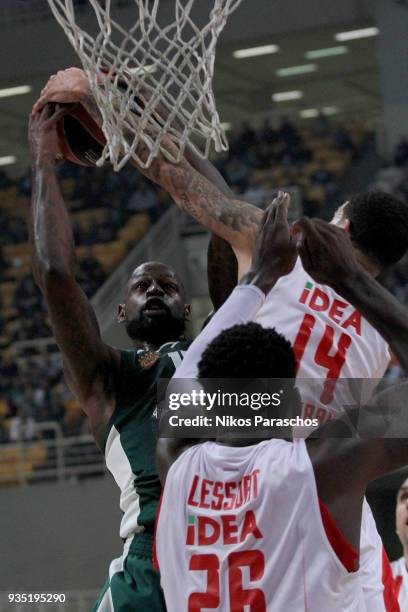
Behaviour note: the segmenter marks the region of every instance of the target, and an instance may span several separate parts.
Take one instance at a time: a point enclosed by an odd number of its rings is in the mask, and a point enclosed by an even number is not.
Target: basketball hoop
[[[201,28],[192,20],[191,13],[195,0],[174,0],[174,22],[163,27],[159,25],[159,0],[134,0],[137,9],[136,22],[127,30],[111,17],[111,0],[89,0],[96,18],[99,32],[94,38],[77,24],[73,0],[47,0],[55,17],[64,30],[81,61],[90,83],[90,87],[103,119],[102,128],[107,141],[98,165],[108,160],[117,171],[131,159],[146,169],[160,151],[173,163],[181,160],[188,137],[195,136],[197,151],[204,157],[208,157],[212,144],[217,152],[228,149],[228,143],[217,112],[212,86],[216,44],[229,16],[243,0],[215,0],[206,25]],[[159,103],[169,109],[164,120],[157,110]],[[147,149],[150,155],[141,154],[141,149]]]

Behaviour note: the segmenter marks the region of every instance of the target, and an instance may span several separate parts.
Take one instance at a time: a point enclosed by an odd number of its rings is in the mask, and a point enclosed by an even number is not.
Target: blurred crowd
[[[408,139],[403,137],[397,145],[394,152],[392,162],[383,166],[378,173],[374,181],[367,187],[372,190],[379,190],[394,194],[395,196],[408,203]],[[383,274],[380,280],[395,296],[400,302],[408,306],[408,256],[405,256],[394,266]],[[386,375],[390,383],[403,378],[403,374],[397,362],[394,360]]]
[[[13,441],[21,437],[29,439],[35,436],[34,422],[57,421],[65,435],[74,435],[88,430],[78,405],[63,382],[61,361],[58,353],[50,351],[39,356],[30,344],[30,340],[51,337],[45,306],[28,268],[23,272],[25,257],[29,257],[27,222],[28,202],[31,192],[31,180],[29,172],[18,180],[13,180],[0,171],[0,221],[3,229],[0,239],[0,286],[8,291],[9,300],[0,304],[0,340],[3,356],[0,369],[0,442]],[[239,196],[262,208],[269,201],[271,190],[283,187],[298,187],[302,196],[301,206],[305,214],[326,216],[336,197],[342,177],[363,151],[369,136],[360,124],[332,124],[325,116],[318,116],[307,129],[297,127],[287,118],[275,127],[268,120],[257,130],[245,123],[238,131],[229,133],[230,151],[216,162],[218,168],[228,183]],[[77,277],[85,293],[91,298],[110,272],[103,256],[110,246],[121,242],[123,229],[137,216],[148,219],[148,226],[156,221],[171,203],[166,195],[128,166],[116,174],[106,167],[99,169],[81,167],[66,163],[58,171],[64,197],[70,210],[79,263]],[[406,197],[408,143],[404,140],[395,152],[395,166],[384,168],[377,182],[389,181],[393,190],[400,190]],[[386,281],[400,299],[408,299],[399,269]],[[8,197],[15,198],[20,205],[8,205]]]
[[[338,187],[338,180],[346,171],[352,162],[359,154],[368,136],[362,126],[356,123],[346,127],[342,124],[333,124],[323,115],[319,115],[308,129],[299,128],[286,118],[275,128],[267,119],[258,131],[254,130],[248,123],[243,124],[240,131],[229,136],[230,146],[228,153],[221,162],[219,168],[227,182],[242,198],[259,206],[264,206],[271,190],[285,186],[299,186],[302,190],[302,206],[304,213],[313,216],[321,215],[331,203],[336,195]]]
[[[0,240],[0,344],[2,355],[0,367],[0,442],[15,441],[19,434],[27,440],[35,436],[34,422],[58,421],[65,435],[76,435],[82,431],[82,413],[63,381],[61,357],[47,347],[42,353],[35,346],[52,336],[44,301],[30,271],[30,254],[28,242],[28,218],[31,177],[29,172],[18,180],[11,180],[3,170],[0,174],[0,221],[2,228]],[[103,256],[116,245],[120,246],[118,253],[122,258],[135,243],[132,239],[134,232],[127,233],[125,241],[123,232],[137,219],[142,220],[141,228],[147,230],[170,204],[168,197],[131,168],[126,166],[120,173],[114,173],[108,168],[89,168],[66,163],[59,170],[61,189],[70,212],[75,243],[78,257],[77,280],[88,297],[92,297],[118,262],[116,258]],[[143,232],[138,230],[137,235],[139,239]]]

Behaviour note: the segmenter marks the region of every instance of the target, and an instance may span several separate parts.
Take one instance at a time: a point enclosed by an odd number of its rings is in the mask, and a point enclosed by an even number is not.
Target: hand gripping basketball
[[[43,108],[44,105],[50,102],[59,103],[73,103],[80,102],[90,91],[88,80],[83,70],[73,67],[58,72],[50,77],[44,88],[42,89],[40,97],[34,105],[31,113],[34,114]]]

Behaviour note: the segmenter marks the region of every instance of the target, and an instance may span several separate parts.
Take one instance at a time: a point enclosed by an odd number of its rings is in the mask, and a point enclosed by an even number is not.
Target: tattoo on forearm
[[[199,222],[203,219],[204,214],[200,207],[194,204],[189,198],[188,194],[183,190],[179,195],[179,200],[182,207],[188,214]]]
[[[197,221],[202,222],[206,216],[234,231],[239,232],[250,229],[256,231],[258,227],[263,214],[260,210],[250,204],[229,198],[223,194],[206,179],[191,168],[173,166],[170,176],[171,183],[170,188],[176,195],[180,206]]]

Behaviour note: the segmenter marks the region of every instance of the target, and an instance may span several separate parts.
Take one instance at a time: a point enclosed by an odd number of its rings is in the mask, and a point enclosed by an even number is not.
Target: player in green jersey
[[[123,555],[111,563],[108,582],[95,607],[98,612],[125,611],[155,612],[165,610],[158,576],[151,567],[154,519],[160,492],[160,483],[156,472],[154,456],[156,441],[153,419],[156,402],[156,380],[160,377],[170,378],[188,345],[184,337],[185,324],[190,308],[186,301],[184,288],[176,273],[166,265],[155,262],[146,263],[135,269],[128,283],[125,303],[119,306],[118,320],[122,321],[133,344],[133,350],[121,351],[106,345],[102,340],[95,314],[90,303],[75,279],[75,252],[71,226],[58,183],[56,168],[58,150],[56,123],[63,111],[48,105],[30,119],[29,136],[33,167],[33,185],[30,236],[34,277],[45,298],[55,338],[62,352],[66,381],[87,414],[92,432],[120,489],[120,506],[123,512],[120,534],[124,541]]]

